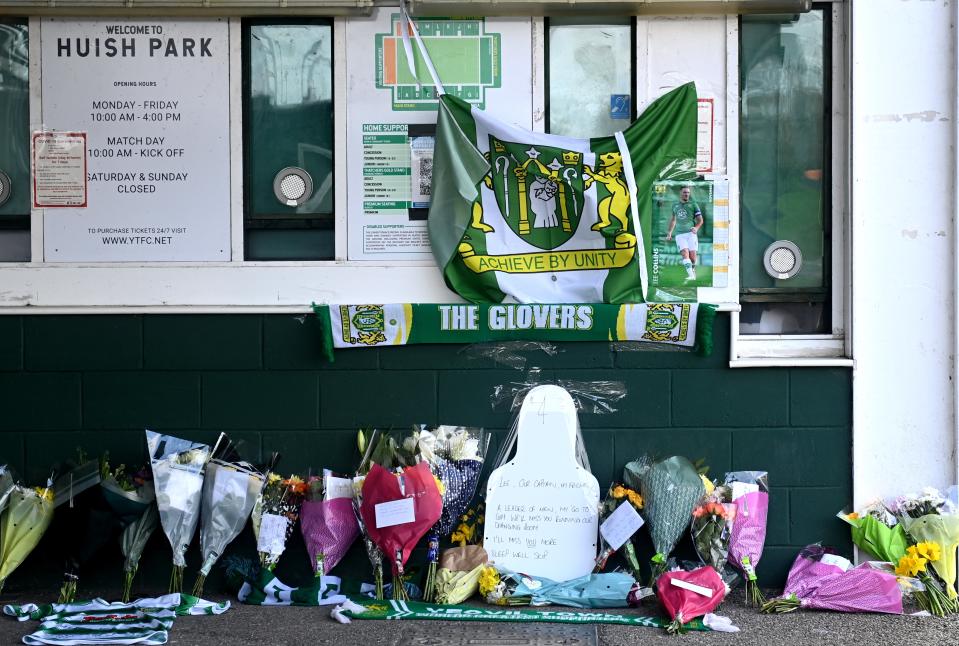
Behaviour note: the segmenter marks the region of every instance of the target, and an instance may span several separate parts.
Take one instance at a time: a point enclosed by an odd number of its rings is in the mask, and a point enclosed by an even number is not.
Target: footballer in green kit
[[[674,239],[682,257],[682,263],[687,275],[687,281],[696,280],[696,274],[695,267],[697,259],[698,245],[698,232],[704,224],[704,218],[702,210],[696,202],[691,200],[691,187],[685,186],[680,189],[680,198],[673,206],[666,237],[667,241]]]

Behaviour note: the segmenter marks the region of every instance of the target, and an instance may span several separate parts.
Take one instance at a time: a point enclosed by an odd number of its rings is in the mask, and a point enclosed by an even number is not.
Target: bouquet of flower
[[[624,477],[628,486],[640,492],[644,505],[643,513],[656,552],[652,559],[651,585],[666,569],[667,559],[678,541],[689,525],[693,509],[704,493],[704,484],[694,465],[686,458],[677,455],[654,463],[648,456],[627,464],[624,471]]]
[[[6,507],[0,516],[0,591],[2,591],[7,578],[27,557],[37,545],[52,520],[54,511],[54,498],[51,481],[48,481],[47,486],[34,488],[14,486],[10,492]]]
[[[945,584],[949,599],[956,600],[958,595],[955,588],[957,548],[959,544],[959,514],[946,505],[946,501],[936,489],[925,489],[921,497],[900,499],[897,509],[904,530],[912,542],[921,541],[938,544],[941,548],[941,559],[930,559],[933,568]]]
[[[442,499],[442,511],[439,521],[431,528],[428,538],[428,571],[424,592],[424,601],[431,602],[435,595],[435,579],[439,553],[439,541],[441,536],[448,536],[452,533],[454,524],[465,512],[476,491],[488,441],[483,429],[449,426],[440,426],[434,430],[421,429],[416,436],[419,452],[440,484]]]
[[[848,560],[831,552],[819,545],[809,545],[800,552],[790,569],[783,595],[764,604],[761,609],[764,613],[786,613],[801,608],[850,612],[866,612],[899,614],[903,613],[903,594],[901,586],[912,586],[911,582],[897,579],[896,575],[867,563],[854,568]]]
[[[262,568],[272,572],[280,559],[299,519],[301,506],[307,490],[307,483],[295,474],[286,479],[276,473],[270,473],[255,502],[252,513],[252,523],[257,543],[257,550]]]
[[[598,573],[604,568],[609,558],[621,548],[624,550],[625,557],[632,574],[636,581],[640,580],[640,567],[631,536],[642,526],[639,517],[639,512],[644,508],[642,496],[635,491],[618,483],[613,483],[600,507],[599,514],[601,547],[594,571]],[[623,517],[624,522],[629,522],[633,519],[630,527],[635,527],[630,535],[626,536],[625,531],[613,539],[616,544],[611,544],[603,527],[607,520],[615,514]],[[620,509],[624,504],[632,509]]]
[[[183,572],[186,564],[185,554],[191,542],[200,518],[200,507],[205,467],[210,455],[210,446],[146,430],[146,436],[152,471],[160,522],[173,550],[173,567],[169,588],[169,592],[181,592],[183,585]]]
[[[321,576],[327,573],[340,561],[359,534],[359,528],[352,506],[352,484],[349,478],[338,475],[325,469],[322,477],[312,477],[308,479],[306,498],[302,505],[300,515],[301,529],[315,575]]]
[[[137,571],[140,558],[147,542],[159,523],[159,517],[155,501],[156,497],[150,468],[146,465],[131,475],[127,470],[126,465],[122,464],[113,469],[110,468],[109,455],[105,453],[100,462],[101,476],[100,487],[104,499],[123,528],[120,540],[121,550],[125,558],[123,567],[124,579],[121,599],[124,603],[129,602],[133,579]]]
[[[202,596],[205,580],[214,565],[223,553],[226,547],[242,530],[250,516],[254,505],[265,483],[265,476],[247,462],[241,460],[232,443],[225,434],[221,433],[206,468],[206,474],[202,494],[201,521],[201,549],[203,560],[192,594],[198,597]]]
[[[706,495],[692,512],[691,533],[695,550],[704,565],[709,565],[718,572],[722,572],[728,559],[731,530],[736,512],[736,506],[728,501],[730,493],[727,486],[714,487],[712,492]]]
[[[481,545],[466,545],[451,548],[444,551],[442,555],[436,577],[436,602],[442,604],[458,604],[464,602],[477,591],[480,577],[488,562],[488,555]]]
[[[731,500],[736,506],[736,514],[733,522],[729,544],[729,556],[733,565],[742,572],[746,580],[747,601],[760,607],[765,601],[759,587],[755,571],[761,557],[765,541],[768,509],[768,476],[767,472],[751,471],[726,473],[725,483],[730,489]]]
[[[442,509],[442,498],[437,482],[425,462],[415,466],[399,469],[394,474],[374,463],[365,479],[362,488],[362,504],[360,511],[369,537],[392,561],[394,578],[393,583],[393,598],[402,599],[406,596],[402,579],[405,565],[415,545],[440,518]]]
[[[687,632],[689,622],[710,612],[720,605],[726,595],[727,587],[716,570],[710,566],[705,566],[689,572],[678,570],[662,574],[656,581],[656,594],[672,622],[666,629],[669,634],[678,634]]]
[[[870,503],[858,512],[846,513],[841,512],[838,517],[850,525],[852,541],[861,549],[866,551],[882,561],[896,564],[905,554],[909,543],[902,525],[880,500]]]

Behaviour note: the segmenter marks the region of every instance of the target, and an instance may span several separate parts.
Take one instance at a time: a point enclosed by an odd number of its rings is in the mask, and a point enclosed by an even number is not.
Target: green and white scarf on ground
[[[155,598],[143,598],[127,604],[96,599],[63,604],[45,604],[5,605],[2,612],[21,621],[34,620],[41,621],[40,627],[34,632],[23,637],[23,643],[68,645],[77,644],[141,644],[148,645],[165,644],[176,616],[221,614],[230,608],[230,602],[217,603],[204,600],[190,595],[175,593]]]
[[[257,579],[245,581],[238,594],[238,600],[247,605],[282,606],[313,606],[332,605],[344,602],[348,598],[340,593],[341,581],[339,577],[326,575],[315,577],[312,585],[295,588],[287,585],[281,581],[269,570],[262,568]]]
[[[433,254],[449,288],[474,304],[500,302],[509,297],[520,303],[633,303],[664,300],[648,285],[652,212],[651,191],[653,182],[660,179],[687,180],[695,178],[697,103],[696,87],[691,83],[675,89],[652,103],[633,124],[614,136],[580,139],[531,132],[505,123],[451,95],[442,95],[439,106],[428,226]]]
[[[507,341],[598,341],[655,343],[692,349],[705,356],[711,353],[715,306],[706,304],[650,303],[616,305],[599,303],[538,305],[532,304],[399,304],[371,305],[313,305],[320,324],[325,354],[330,361],[335,349],[431,343],[473,343]]]
[[[331,616],[342,623],[350,623],[352,619],[371,620],[425,620],[539,623],[608,624],[659,628],[665,628],[671,621],[667,619],[633,614],[621,614],[599,611],[529,609],[513,607],[428,604],[420,602],[387,600],[378,601],[362,597],[350,597],[349,601],[333,609]],[[683,626],[692,631],[707,631],[711,630],[698,618]]]

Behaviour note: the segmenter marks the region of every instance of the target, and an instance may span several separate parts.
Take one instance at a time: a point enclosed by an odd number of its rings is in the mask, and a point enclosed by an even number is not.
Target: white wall
[[[954,247],[956,124],[955,1],[852,0],[852,133],[853,355],[856,361],[853,386],[854,412],[854,494],[857,505],[873,498],[916,490],[926,485],[941,487],[956,482],[956,444],[954,374],[956,277]]]

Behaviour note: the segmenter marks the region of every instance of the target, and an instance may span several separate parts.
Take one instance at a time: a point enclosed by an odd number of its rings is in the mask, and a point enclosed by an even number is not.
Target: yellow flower
[[[479,591],[482,596],[487,596],[500,582],[500,577],[495,567],[489,566],[482,570],[479,579]]]
[[[712,494],[715,488],[715,484],[704,475],[700,474],[701,479],[703,483],[705,489],[705,493],[707,496]]]
[[[909,576],[913,577],[926,570],[927,559],[910,554],[907,554],[901,558],[898,565],[895,570],[895,573],[900,576]]]
[[[642,509],[644,504],[642,497],[634,491],[628,489],[627,496],[630,502],[638,509]]]
[[[283,479],[282,478],[279,474],[275,473],[270,473],[268,479],[268,483],[271,484],[276,484],[276,483],[281,481]]]
[[[627,495],[627,489],[620,485],[618,485],[613,488],[612,492],[612,496],[616,499],[621,499]]]
[[[941,549],[938,543],[934,542],[923,542],[907,548],[907,553],[913,556],[926,559],[931,562],[940,560],[941,554]]]
[[[54,500],[54,494],[52,489],[48,487],[47,488],[41,487],[34,487],[34,490],[38,497],[46,501],[51,502]]]
[[[861,517],[860,516],[857,512],[853,512],[846,515],[847,519],[852,520],[857,520]]]
[[[437,477],[434,474],[434,479],[438,490],[440,495],[443,496],[445,493],[445,486],[441,480]]]

